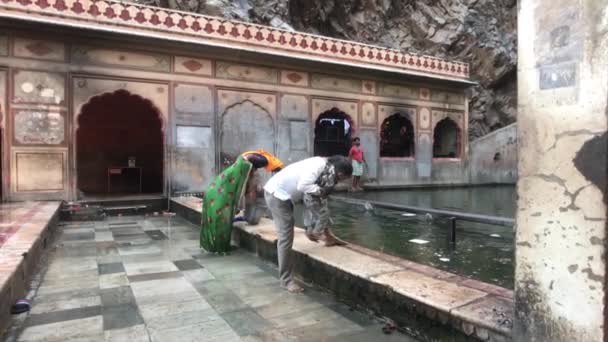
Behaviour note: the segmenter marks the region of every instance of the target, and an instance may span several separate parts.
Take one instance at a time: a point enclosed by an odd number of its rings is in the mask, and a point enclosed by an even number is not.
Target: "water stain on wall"
[[[573,161],[576,168],[585,178],[596,186],[603,194],[604,202],[606,203],[608,199],[606,195],[606,181],[608,177],[608,168],[606,154],[608,150],[608,133],[606,132],[600,136],[595,137],[587,141],[578,152]]]

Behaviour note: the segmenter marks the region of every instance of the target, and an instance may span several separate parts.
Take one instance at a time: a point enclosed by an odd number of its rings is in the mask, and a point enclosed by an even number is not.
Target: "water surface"
[[[402,212],[378,208],[366,209],[364,205],[350,204],[335,200],[331,202],[332,217],[334,221],[333,230],[340,238],[355,244],[471,278],[513,289],[514,265],[514,255],[513,251],[514,235],[513,228],[483,224],[457,221],[457,241],[454,246],[448,242],[448,222],[446,218],[417,215],[413,217],[404,217]],[[513,187],[457,188],[426,190],[388,191],[359,193],[353,196],[357,198],[440,209],[457,210],[489,215],[513,217],[515,209],[515,192]],[[428,242],[424,244],[410,242],[415,239]],[[297,213],[298,225],[302,226],[301,215]]]
[[[454,187],[444,188],[418,189],[380,191],[368,191],[349,195],[350,197],[369,200],[430,208],[443,209],[503,217],[514,218],[515,214],[516,195],[515,186],[503,186]]]

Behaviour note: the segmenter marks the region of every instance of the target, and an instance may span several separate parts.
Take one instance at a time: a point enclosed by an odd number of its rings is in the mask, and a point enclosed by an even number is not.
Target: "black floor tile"
[[[123,222],[111,222],[107,225],[112,226],[138,226],[138,223],[134,221],[125,221]]]
[[[136,301],[130,286],[122,286],[118,287],[100,290],[101,303],[104,307],[111,306],[117,306],[129,304],[135,305]]]
[[[93,232],[77,233],[67,233],[66,231],[62,237],[62,241],[79,241],[94,240],[95,238],[95,233]]]
[[[178,271],[174,271],[170,272],[166,272],[154,273],[144,274],[138,275],[128,276],[128,280],[131,282],[136,282],[154,280],[183,277],[181,276],[184,276]]]
[[[27,326],[39,325],[48,324],[79,319],[87,318],[100,315],[101,313],[101,306],[93,306],[89,307],[73,309],[57,311],[47,313],[39,314],[33,314],[29,316],[26,322]]]
[[[98,269],[99,275],[118,273],[125,272],[124,266],[122,262],[119,262],[115,263],[98,264]]]
[[[166,240],[169,238],[160,230],[149,230],[147,231],[144,232],[152,239],[155,240]]]
[[[121,329],[145,323],[142,318],[136,305],[130,304],[126,304],[122,305],[104,307],[102,308],[103,316],[103,329],[106,330]]]
[[[239,336],[255,335],[271,328],[272,324],[250,308],[247,309],[222,313],[220,315],[232,328]]]
[[[184,271],[198,269],[202,268],[202,267],[198,262],[193,259],[186,259],[184,260],[178,260],[173,262],[178,269],[182,271]]]
[[[198,282],[193,284],[196,289],[218,313],[230,312],[247,309],[249,306],[244,303],[234,292],[227,288],[220,282],[215,280],[204,282]]]

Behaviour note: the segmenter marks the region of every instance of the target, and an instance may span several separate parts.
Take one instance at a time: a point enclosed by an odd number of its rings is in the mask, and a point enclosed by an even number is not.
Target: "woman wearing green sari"
[[[206,192],[203,201],[201,230],[200,235],[200,243],[202,248],[209,252],[222,253],[230,250],[231,236],[234,216],[239,202],[246,192],[255,191],[255,185],[248,184],[256,170],[263,167],[267,170],[273,172],[280,170],[283,166],[282,162],[272,154],[264,150],[258,150],[244,153],[238,157],[236,161],[213,180]]]

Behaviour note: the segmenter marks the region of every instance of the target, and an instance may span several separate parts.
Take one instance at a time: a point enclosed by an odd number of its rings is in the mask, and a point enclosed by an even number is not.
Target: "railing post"
[[[449,220],[449,231],[448,235],[449,241],[450,243],[455,244],[456,242],[456,217],[450,217]]]

